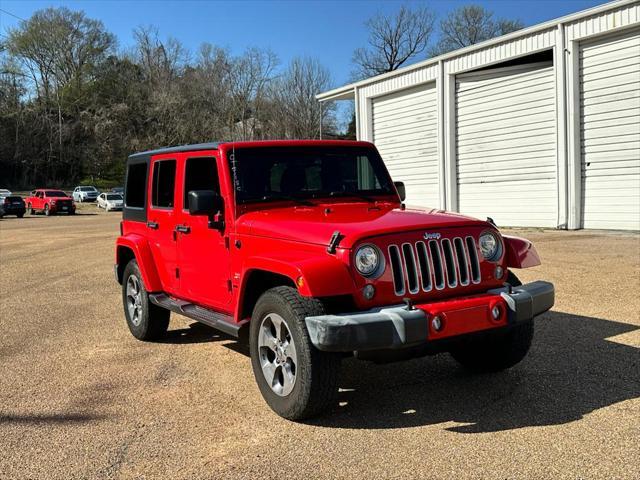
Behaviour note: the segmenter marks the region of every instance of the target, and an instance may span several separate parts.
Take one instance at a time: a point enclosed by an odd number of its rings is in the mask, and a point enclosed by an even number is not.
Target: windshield
[[[123,199],[122,195],[118,194],[108,194],[106,197],[107,200],[121,200]]]
[[[372,195],[390,195],[395,193],[391,180],[381,159],[373,149],[353,147],[260,147],[238,149],[229,156],[231,170],[234,174],[237,203],[290,199],[297,199],[339,196],[353,196],[365,199]]]
[[[44,192],[44,196],[47,197],[66,197],[67,195],[66,193],[62,192],[59,190],[51,190],[47,192]]]
[[[80,191],[88,192],[92,192],[97,190],[93,187],[80,187]]]

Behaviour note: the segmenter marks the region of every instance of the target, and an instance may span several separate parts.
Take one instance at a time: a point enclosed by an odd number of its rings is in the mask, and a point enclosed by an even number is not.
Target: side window
[[[188,210],[188,195],[191,190],[212,190],[220,195],[220,186],[216,159],[212,157],[195,157],[186,159],[185,172],[185,177],[183,197],[183,208]]]
[[[128,166],[126,190],[126,206],[134,208],[144,208],[147,173],[147,163],[136,163]]]
[[[176,167],[176,160],[163,160],[154,163],[152,189],[152,206],[159,207],[169,208],[174,206],[174,194]]]
[[[41,192],[37,192],[36,195],[37,198],[43,198],[43,192],[39,191]]]

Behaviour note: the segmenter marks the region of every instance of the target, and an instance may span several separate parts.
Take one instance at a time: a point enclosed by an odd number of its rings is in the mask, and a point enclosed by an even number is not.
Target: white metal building
[[[640,230],[640,0],[620,0],[529,28],[318,95],[320,101],[355,100],[357,139],[375,142],[394,179],[406,182],[408,204],[445,208],[483,218],[490,215],[499,225],[548,227]]]

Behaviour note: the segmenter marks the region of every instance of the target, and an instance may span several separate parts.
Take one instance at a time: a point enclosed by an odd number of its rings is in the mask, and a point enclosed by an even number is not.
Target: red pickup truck
[[[38,211],[43,212],[47,216],[59,213],[66,213],[70,215],[75,214],[76,208],[74,200],[61,190],[47,189],[36,189],[29,194],[31,195],[24,200],[27,205],[27,211],[32,215],[36,214]]]
[[[527,240],[501,235],[493,222],[428,208],[411,208],[404,206],[404,184],[393,181],[375,147],[371,143],[338,141],[276,141],[198,144],[137,153],[128,158],[121,236],[117,239],[115,277],[122,286],[124,313],[130,332],[140,340],[159,339],[168,329],[170,310],[238,337],[248,336],[254,376],[265,400],[278,415],[295,420],[318,414],[335,404],[340,362],[347,355],[383,363],[447,351],[464,366],[473,371],[497,371],[511,367],[525,358],[533,339],[534,317],[550,309],[554,302],[554,285],[540,280],[523,286],[511,270],[541,263],[533,245]]]

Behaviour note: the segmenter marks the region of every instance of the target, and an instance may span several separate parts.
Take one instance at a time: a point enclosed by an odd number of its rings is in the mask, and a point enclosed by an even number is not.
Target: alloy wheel
[[[259,360],[264,377],[274,393],[280,396],[287,396],[293,389],[296,381],[297,365],[297,358],[296,349],[290,329],[287,323],[281,316],[274,313],[270,313],[264,317],[261,322],[258,337],[258,344]]]
[[[140,325],[142,317],[142,297],[140,285],[138,278],[134,275],[130,275],[127,281],[126,293],[127,297],[127,307],[130,319],[133,325],[138,326]]]

